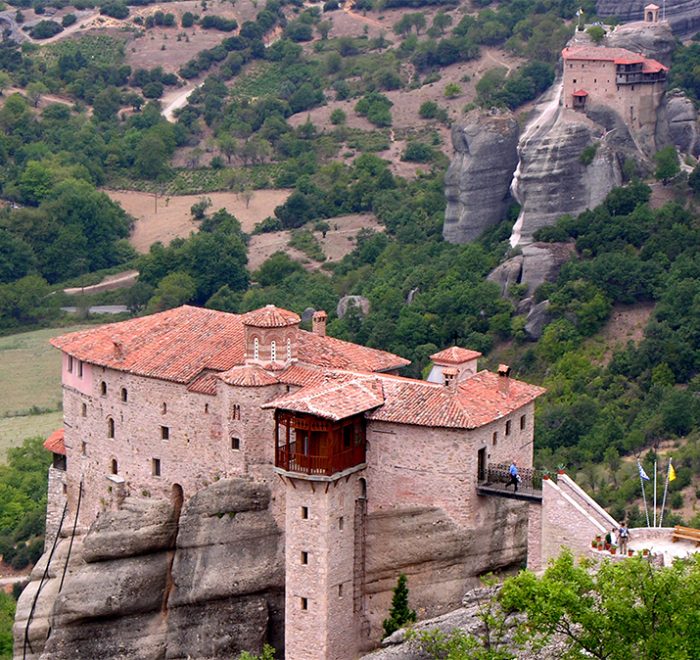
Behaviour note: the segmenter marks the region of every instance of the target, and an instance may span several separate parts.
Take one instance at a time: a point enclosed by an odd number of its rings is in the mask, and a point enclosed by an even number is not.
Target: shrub
[[[330,120],[333,125],[337,125],[344,124],[346,120],[346,114],[341,108],[337,108],[332,111],[330,116]]]
[[[195,21],[195,15],[191,12],[188,11],[182,14],[181,21],[181,26],[184,28],[188,28],[193,26]]]
[[[100,10],[100,14],[108,16],[117,19],[124,19],[128,17],[129,13],[129,9],[124,3],[116,1],[109,1],[101,6]]]
[[[29,32],[32,38],[39,39],[46,39],[54,36],[64,30],[63,28],[58,22],[47,20],[42,20],[31,28]]]
[[[426,101],[421,104],[419,111],[419,116],[424,119],[431,119],[435,118],[438,112],[438,105],[433,101]]]
[[[450,99],[455,98],[461,95],[462,91],[461,87],[455,83],[448,83],[445,87],[444,93],[445,97]]]
[[[70,26],[77,22],[77,18],[75,14],[67,14],[65,15],[64,15],[61,21],[61,25],[65,28]]]
[[[424,163],[432,161],[434,157],[434,150],[429,146],[420,142],[410,142],[407,146],[401,157],[402,161]]]
[[[215,29],[226,32],[234,31],[238,26],[236,19],[227,19],[221,16],[215,15],[207,15],[201,20],[200,24],[203,29]]]
[[[587,145],[582,151],[579,157],[579,161],[582,165],[586,166],[590,165],[593,161],[595,157],[598,147],[599,143],[592,143],[594,144]]]

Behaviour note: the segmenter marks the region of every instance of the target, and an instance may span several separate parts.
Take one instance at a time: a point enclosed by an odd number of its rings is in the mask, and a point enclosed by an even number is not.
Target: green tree
[[[161,137],[155,134],[147,133],[142,138],[137,148],[134,166],[139,175],[148,179],[157,179],[163,175],[168,171],[168,159],[169,155],[167,146]]]
[[[700,656],[700,630],[697,625],[700,615],[700,558],[696,555],[666,567],[657,567],[641,558],[632,558],[622,562],[603,562],[596,572],[589,563],[576,564],[567,550],[539,578],[527,570],[506,581],[500,595],[501,604],[508,611],[523,612],[527,618],[525,627],[534,642],[545,642],[556,634],[566,641],[565,657],[578,658],[590,657],[608,660],[625,660],[632,658],[643,660],[689,660]]]
[[[591,38],[594,43],[598,45],[601,44],[606,35],[605,29],[600,26],[590,26],[586,31]]]
[[[154,294],[148,304],[147,310],[149,314],[162,311],[182,305],[193,300],[196,292],[196,286],[192,277],[186,273],[180,272],[175,272],[165,276],[159,283]]]
[[[384,633],[385,637],[390,635],[397,630],[408,624],[416,621],[416,611],[410,609],[408,598],[409,593],[407,585],[407,578],[405,574],[401,573],[398,578],[396,586],[393,591],[392,604],[389,614],[389,618],[385,619],[383,623]]]
[[[44,94],[47,94],[49,91],[45,84],[39,81],[34,81],[27,85],[27,95],[34,108],[38,107],[39,102]]]
[[[664,185],[671,179],[675,177],[680,172],[680,168],[677,151],[673,146],[668,146],[658,151],[654,156],[654,160],[656,165],[655,176],[657,179],[662,181]]]

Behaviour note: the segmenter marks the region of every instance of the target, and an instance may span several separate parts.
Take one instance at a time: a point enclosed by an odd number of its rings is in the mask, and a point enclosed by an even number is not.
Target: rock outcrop
[[[47,579],[42,580],[50,553],[45,553],[31,574],[31,581],[19,599],[15,627],[15,656],[45,660],[84,658],[122,658],[155,659],[236,657],[242,650],[259,650],[268,638],[278,648],[283,647],[284,572],[282,536],[269,510],[270,490],[242,479],[222,480],[198,492],[180,508],[180,503],[127,498],[120,511],[103,513],[84,537],[60,539],[48,568]],[[66,578],[61,587],[63,569],[67,566]]]
[[[369,300],[365,297],[357,295],[346,295],[339,300],[336,311],[338,318],[343,319],[350,309],[354,309],[362,316],[369,314],[371,306]]]
[[[577,215],[600,204],[612,188],[621,184],[622,178],[616,153],[609,146],[601,128],[581,113],[568,113],[557,110],[556,117],[550,127],[534,131],[520,146],[520,162],[514,188],[518,200],[521,205],[521,212],[511,238],[511,245],[531,243],[538,228],[554,224],[558,218],[565,214]],[[584,164],[581,159],[584,148],[596,146],[595,154],[590,164]]]
[[[678,0],[672,3],[666,3],[665,10],[665,16],[675,35],[682,37],[691,36],[700,29],[700,0]],[[642,21],[644,6],[650,3],[646,0],[596,0],[597,14],[602,17],[615,16],[623,22],[632,22]]]
[[[636,53],[640,53],[657,60],[666,66],[670,66],[673,52],[676,46],[676,39],[667,23],[646,23],[636,22],[628,25],[620,25],[606,35],[605,46],[625,48]],[[697,6],[700,10],[700,2]]]
[[[665,106],[666,124],[668,128],[668,139],[679,151],[696,157],[700,156],[700,145],[698,119],[697,111],[692,101],[682,93],[677,92],[666,95]]]
[[[474,111],[462,124],[453,126],[452,141],[455,152],[445,178],[447,203],[443,233],[445,240],[454,243],[464,243],[474,240],[487,229],[499,223],[503,218],[510,201],[509,187],[518,161],[517,148],[519,132],[518,125],[511,113],[493,111],[487,114]]]

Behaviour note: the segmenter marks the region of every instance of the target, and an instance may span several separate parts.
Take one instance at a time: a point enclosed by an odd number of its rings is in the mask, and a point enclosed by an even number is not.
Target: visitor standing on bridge
[[[517,493],[518,484],[520,479],[517,467],[515,460],[513,460],[510,466],[509,471],[510,477],[510,481],[505,488],[512,484],[514,487],[514,493]]]

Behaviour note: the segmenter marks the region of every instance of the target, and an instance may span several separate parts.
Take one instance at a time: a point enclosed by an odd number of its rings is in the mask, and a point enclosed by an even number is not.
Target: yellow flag
[[[672,464],[670,462],[669,464],[669,470],[668,477],[669,481],[672,481],[676,479],[676,473],[674,468]]]

